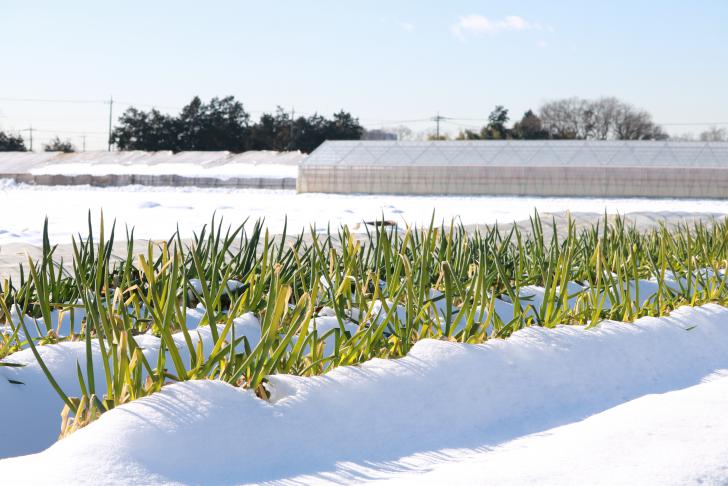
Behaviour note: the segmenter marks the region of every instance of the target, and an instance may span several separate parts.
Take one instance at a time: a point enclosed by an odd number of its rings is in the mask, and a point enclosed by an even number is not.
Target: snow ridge
[[[258,400],[253,393],[217,381],[194,381],[167,386],[159,393],[107,412],[97,421],[37,455],[0,461],[0,476],[14,484],[79,484],[80,477],[85,484],[235,484],[264,481],[349,483],[390,477],[414,467],[401,457],[426,455],[429,468],[460,450],[483,451],[513,439],[577,421],[647,394],[662,393],[699,384],[703,378],[728,367],[728,309],[713,304],[696,308],[682,307],[665,318],[643,318],[632,324],[605,322],[590,330],[575,326],[562,326],[551,330],[533,327],[516,332],[511,338],[472,345],[430,340],[418,342],[407,357],[397,360],[374,360],[355,367],[340,367],[321,377],[306,378],[271,376],[274,404]]]

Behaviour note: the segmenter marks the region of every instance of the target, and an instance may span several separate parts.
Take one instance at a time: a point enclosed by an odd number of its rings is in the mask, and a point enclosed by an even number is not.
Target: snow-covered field
[[[92,217],[95,221],[103,208],[106,221],[116,220],[122,230],[125,224],[136,227],[136,236],[140,238],[168,238],[178,226],[185,237],[209,222],[213,213],[232,224],[240,223],[246,218],[264,218],[271,233],[281,232],[287,215],[290,231],[300,231],[313,225],[322,228],[347,224],[355,228],[363,222],[382,219],[418,225],[429,224],[434,211],[437,222],[444,221],[448,223],[455,217],[464,224],[508,223],[528,219],[536,208],[541,212],[557,212],[570,211],[603,214],[606,209],[609,213],[654,212],[655,216],[679,213],[707,213],[728,214],[728,200],[613,199],[577,198],[406,196],[370,195],[298,194],[291,190],[171,188],[134,186],[104,188],[84,186],[35,186],[0,180],[0,202],[5,210],[0,225],[0,245],[14,243],[40,244],[44,217],[48,215],[51,238],[56,243],[69,243],[71,235],[86,231],[88,210],[92,210]]]
[[[192,381],[165,386],[161,392],[114,409],[89,426],[56,443],[62,406],[28,348],[7,358],[26,367],[0,367],[0,459],[0,484],[240,484],[270,482],[278,484],[353,484],[363,482],[407,484],[728,484],[728,422],[723,415],[728,405],[728,309],[712,304],[695,308],[682,307],[665,318],[643,318],[632,324],[605,322],[591,330],[569,325],[550,330],[532,327],[516,332],[511,338],[472,345],[430,340],[419,341],[405,359],[370,361],[358,367],[339,367],[323,376],[307,378],[277,375],[270,378],[271,401],[262,401],[251,392],[216,381]],[[40,244],[44,216],[48,216],[52,242],[67,243],[73,234],[86,232],[88,210],[95,221],[102,210],[107,221],[136,227],[136,238],[168,238],[178,227],[185,238],[209,222],[213,213],[232,224],[264,217],[272,234],[282,231],[287,216],[289,231],[345,224],[363,232],[363,222],[382,218],[408,224],[428,225],[435,210],[436,222],[457,220],[467,225],[506,223],[527,219],[533,212],[632,213],[649,222],[664,216],[728,215],[728,200],[681,200],[493,197],[434,197],[300,194],[293,191],[143,187],[39,187],[2,181],[0,187],[3,217],[0,223],[0,261],[8,245],[14,250]],[[65,342],[38,348],[64,390],[78,394],[75,362],[83,360],[84,342]],[[260,339],[260,326],[253,315],[245,315],[235,320],[235,334]],[[159,339],[149,334],[135,337],[150,358],[158,351]],[[187,327],[195,328],[204,311],[189,309]],[[197,330],[207,351],[211,343],[206,327]],[[640,281],[641,289],[655,287],[649,281]],[[499,301],[496,311],[511,304]]]
[[[713,304],[697,308],[682,307],[665,318],[643,318],[632,324],[605,322],[590,330],[571,325],[554,329],[526,328],[508,338],[475,346],[424,339],[400,360],[373,360],[357,367],[342,367],[320,377],[273,376],[271,402],[261,401],[252,393],[215,381],[196,381],[166,386],[163,391],[105,413],[102,418],[39,454],[0,461],[0,478],[4,484],[240,484],[271,481],[283,484],[347,484],[376,481],[404,484],[722,484],[728,482],[728,424],[724,415],[728,401],[728,309]],[[25,400],[25,409],[12,408],[13,395],[33,394],[38,384],[30,380],[25,387],[0,380],[4,421],[31,425],[44,400]],[[0,426],[0,444],[21,451],[33,437],[30,433],[11,437]],[[58,363],[75,358],[68,345],[53,345],[43,352],[56,354]],[[0,370],[4,373],[35,373],[31,367]]]

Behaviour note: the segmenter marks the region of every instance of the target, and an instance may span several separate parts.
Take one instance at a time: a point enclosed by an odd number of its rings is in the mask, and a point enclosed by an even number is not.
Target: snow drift
[[[715,376],[698,385],[664,394],[653,394],[641,397],[583,420],[541,433],[527,436],[489,450],[463,454],[445,463],[436,464],[422,475],[409,471],[389,474],[390,480],[381,483],[402,486],[444,485],[495,485],[502,486],[532,484],[541,486],[592,485],[664,486],[669,485],[723,485],[728,483],[728,424],[724,413],[728,406],[728,376]],[[417,458],[407,458],[411,465],[416,464]]]
[[[590,330],[575,326],[562,326],[555,329],[529,328],[516,332],[511,338],[474,345],[428,340],[417,343],[407,357],[397,360],[373,360],[360,366],[338,368],[322,377],[271,376],[271,403],[260,400],[252,393],[217,381],[194,381],[167,386],[159,393],[112,410],[87,427],[36,455],[0,461],[0,476],[13,484],[135,484],[174,483],[235,484],[295,478],[294,482],[331,480],[349,482],[382,477],[409,467],[399,458],[426,454],[430,468],[456,450],[483,450],[522,436],[577,421],[646,394],[662,393],[694,385],[715,371],[728,368],[728,309],[715,305],[694,308],[682,307],[665,318],[643,318],[632,324],[605,322]],[[0,382],[0,393],[8,393],[9,385]]]

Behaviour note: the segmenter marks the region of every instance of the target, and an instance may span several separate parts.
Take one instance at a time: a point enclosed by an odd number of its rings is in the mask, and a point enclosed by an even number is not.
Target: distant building
[[[397,141],[397,134],[380,129],[374,129],[372,130],[365,130],[362,136],[362,140],[372,140],[387,141],[385,140],[393,141]]]

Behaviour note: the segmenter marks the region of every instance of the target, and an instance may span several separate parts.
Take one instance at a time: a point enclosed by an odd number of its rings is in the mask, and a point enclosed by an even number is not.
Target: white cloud
[[[410,32],[415,30],[415,25],[411,23],[407,22],[399,22],[400,27],[405,31]]]
[[[503,32],[510,31],[542,30],[541,24],[530,22],[522,17],[513,15],[493,20],[485,16],[474,14],[470,15],[462,16],[456,24],[452,26],[452,31],[456,37],[464,40],[466,36],[489,35],[497,35]]]
[[[542,40],[538,41],[537,44],[536,44],[538,48],[543,49],[547,47],[548,45],[546,41]]]

